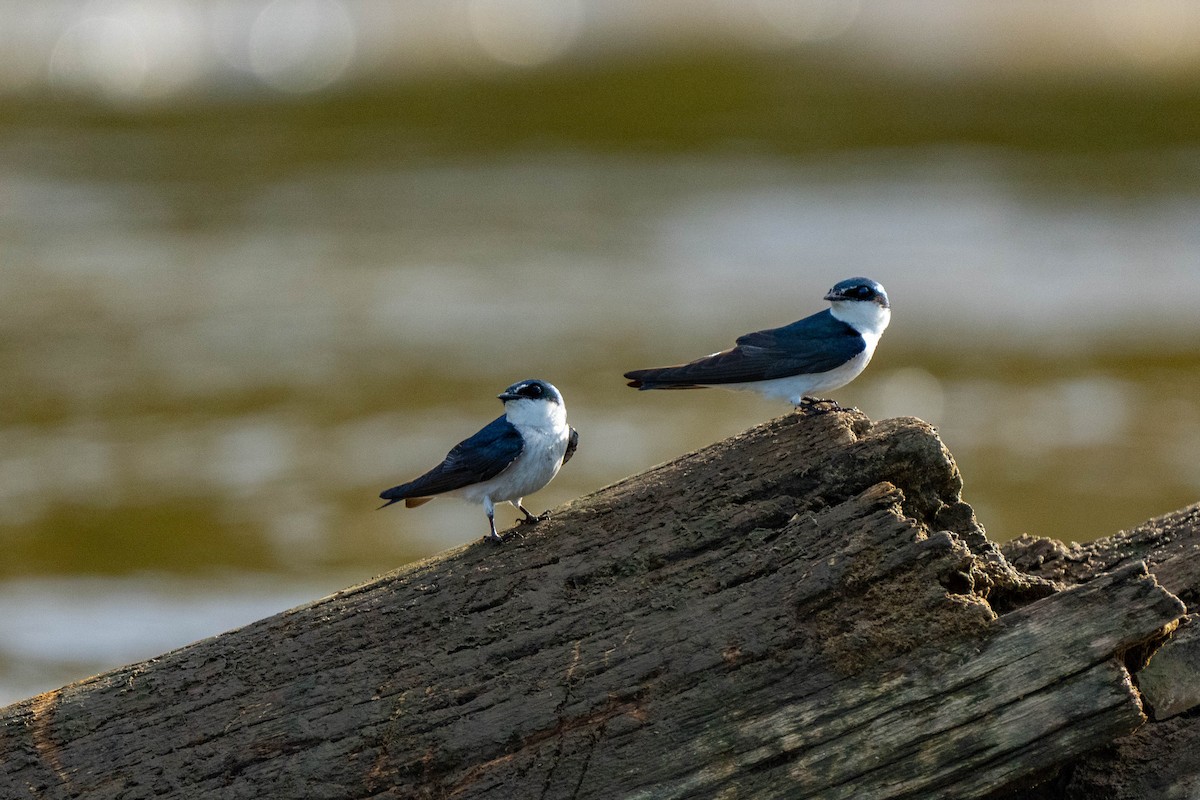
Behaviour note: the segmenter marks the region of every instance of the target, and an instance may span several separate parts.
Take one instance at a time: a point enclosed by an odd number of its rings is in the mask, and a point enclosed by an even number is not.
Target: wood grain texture
[[[932,428],[916,419],[871,422],[858,413],[795,413],[581,498],[503,547],[479,541],[252,625],[0,710],[0,798],[342,798],[979,797],[1038,774],[1137,728],[1145,719],[1121,656],[1172,626],[1185,609],[1135,562],[1070,589],[1013,570],[961,500],[958,469]]]
[[[1150,520],[1133,529],[1083,544],[1065,544],[1057,540],[1026,535],[1005,544],[1003,550],[1009,560],[1024,573],[1066,584],[1080,583],[1127,563],[1144,560],[1162,585],[1193,607],[1200,606],[1200,503]]]
[[[1200,707],[1200,627],[1197,623],[1195,615],[1189,615],[1153,655],[1148,664],[1137,673],[1137,683],[1145,704],[1151,711],[1153,720],[1162,721]]]
[[[1157,701],[1162,707],[1156,721],[1061,768],[1038,795],[1045,800],[1088,800],[1100,797],[1110,800],[1142,800],[1146,798],[1200,798],[1200,707],[1194,706],[1200,674],[1196,634],[1200,621],[1193,612],[1167,637],[1158,651],[1138,649],[1129,654],[1127,661],[1142,662],[1149,658],[1149,664],[1134,676],[1135,682],[1146,681],[1145,691],[1151,705]],[[1083,545],[1027,536],[1005,544],[1003,549],[1015,565],[1030,574],[1059,582],[1065,586],[1086,584],[1108,571],[1135,562],[1145,563],[1159,582],[1195,610],[1200,601],[1200,503],[1151,520],[1133,529]]]

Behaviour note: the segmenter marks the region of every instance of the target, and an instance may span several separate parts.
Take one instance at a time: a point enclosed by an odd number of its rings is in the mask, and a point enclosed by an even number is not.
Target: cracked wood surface
[[[959,472],[932,427],[911,418],[873,423],[858,413],[795,413],[581,498],[503,547],[477,542],[252,625],[0,710],[0,797],[74,798],[745,797],[980,797],[1135,730],[1144,717],[1120,656],[1174,623],[1184,609],[1135,562],[1067,591],[1013,570],[961,501]]]
[[[1200,798],[1200,706],[1181,714],[1174,708],[1170,720],[1156,713],[1157,720],[1062,768],[1038,793],[1039,800],[1088,800],[1099,796],[1111,800],[1142,800],[1146,798]],[[1194,610],[1200,602],[1200,503],[1148,521],[1135,528],[1094,542],[1067,545],[1056,540],[1026,536],[1005,544],[1003,550],[1022,571],[1068,585],[1086,584],[1106,572],[1134,562],[1144,562],[1160,583]],[[1156,694],[1171,694],[1154,667],[1165,658],[1172,664],[1171,679],[1182,682],[1176,693],[1194,697],[1200,680],[1200,650],[1193,643],[1199,621],[1193,612],[1152,657],[1146,671],[1156,685],[1144,687],[1152,706]]]

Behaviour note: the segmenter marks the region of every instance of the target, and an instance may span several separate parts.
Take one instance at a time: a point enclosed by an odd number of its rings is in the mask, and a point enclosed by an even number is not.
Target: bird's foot
[[[514,528],[506,531],[500,536],[500,542],[503,543],[508,541],[511,539],[516,538],[524,540],[524,534]]]
[[[534,514],[522,506],[517,507],[525,516],[521,519],[517,520],[517,525],[531,525],[544,520],[550,518],[551,514],[548,510],[539,515]]]
[[[830,399],[812,398],[806,396],[801,398],[800,402],[796,407],[797,410],[808,415],[817,415],[834,412],[857,412],[857,409],[853,407],[849,408],[842,407],[834,400]]]

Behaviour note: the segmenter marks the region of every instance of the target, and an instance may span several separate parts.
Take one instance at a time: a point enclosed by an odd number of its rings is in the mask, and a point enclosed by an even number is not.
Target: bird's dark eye
[[[873,293],[870,287],[862,286],[857,286],[853,291],[854,296],[861,299],[867,299],[871,297]]]
[[[541,386],[537,384],[528,384],[518,391],[518,394],[531,398],[541,398],[543,391]]]

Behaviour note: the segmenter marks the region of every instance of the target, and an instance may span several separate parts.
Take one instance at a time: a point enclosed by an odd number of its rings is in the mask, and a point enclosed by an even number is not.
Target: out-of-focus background
[[[882,281],[893,299],[894,320],[865,376],[835,396],[876,418],[912,414],[936,424],[965,472],[965,494],[994,538],[1033,534],[1089,540],[1200,499],[1200,4],[1181,0],[948,3],[919,0],[91,0],[13,0],[0,6],[0,704],[207,636],[483,535],[481,510],[453,502],[376,513],[376,493],[435,464],[453,444],[502,412],[494,394],[514,380],[538,376],[558,384],[582,438],[578,457],[530,505],[538,511],[789,410],[742,394],[632,392],[619,377],[624,370],[684,360],[728,346],[736,335],[812,314],[833,282],[859,273]]]

